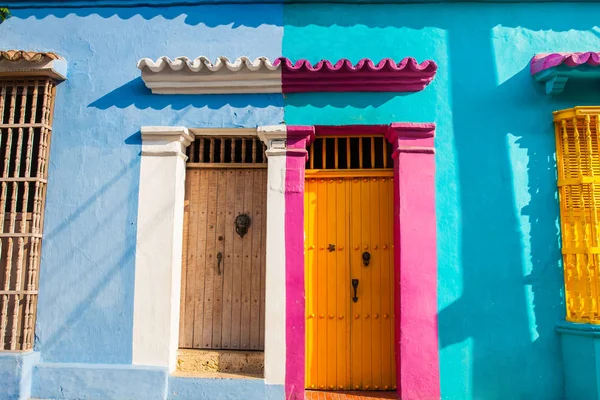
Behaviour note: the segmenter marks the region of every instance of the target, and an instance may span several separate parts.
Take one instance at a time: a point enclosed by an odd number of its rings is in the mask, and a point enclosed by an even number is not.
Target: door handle
[[[221,274],[221,268],[220,266],[223,256],[221,252],[218,252],[217,255],[217,271],[220,276]]]
[[[352,297],[353,302],[355,302],[355,304],[358,300],[357,293],[357,289],[359,284],[359,280],[357,279],[352,279],[352,286],[354,290],[354,297]]]

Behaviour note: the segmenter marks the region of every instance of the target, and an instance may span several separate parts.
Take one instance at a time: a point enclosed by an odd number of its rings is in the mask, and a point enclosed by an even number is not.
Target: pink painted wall
[[[287,127],[287,144],[288,150],[286,158],[285,207],[286,278],[286,346],[287,350],[285,390],[287,400],[304,400],[305,374],[305,302],[304,279],[304,197],[305,165],[307,154],[306,147],[314,137],[314,127],[297,126],[295,127]]]
[[[436,243],[435,186],[434,124],[392,124],[387,136],[394,149],[394,182],[395,222],[394,226],[395,242],[395,278],[396,282],[395,301],[396,314],[395,339],[397,383],[397,391],[402,400],[432,400],[440,398],[440,381],[438,347],[437,308],[437,266]]]

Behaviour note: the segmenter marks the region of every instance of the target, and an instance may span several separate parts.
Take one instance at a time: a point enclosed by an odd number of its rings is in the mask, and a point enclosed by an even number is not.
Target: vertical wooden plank
[[[362,169],[363,167],[363,138],[361,137],[358,138],[359,146],[359,168]]]
[[[372,301],[371,310],[372,310],[370,322],[372,333],[371,349],[372,361],[372,389],[379,390],[382,388],[382,363],[381,312],[381,269],[387,266],[382,263],[381,234],[380,236],[381,224],[380,203],[382,200],[380,197],[380,187],[382,178],[375,177],[369,179],[369,191],[371,195],[371,203],[369,219],[371,243],[371,262],[368,268],[371,272],[371,285],[368,289]],[[373,137],[372,140],[372,159],[374,162],[374,154]]]
[[[204,297],[202,348],[211,348],[213,328],[213,320],[215,288],[214,283],[217,268],[216,245],[217,200],[218,183],[218,171],[214,170],[208,170],[208,184],[207,188],[208,194],[207,207],[206,250],[205,258]]]
[[[242,286],[242,298],[241,323],[240,332],[241,330],[241,349],[246,350],[250,349],[251,313],[251,295],[252,267],[251,257],[253,244],[253,235],[251,231],[253,228],[251,223],[250,229],[243,239],[242,277],[241,288]],[[244,213],[251,215],[253,208],[253,192],[254,180],[253,171],[249,170],[243,170],[244,182]]]
[[[224,163],[225,157],[225,138],[220,138],[220,144],[219,157],[219,161],[220,163]]]
[[[234,251],[235,229],[234,231],[236,188],[237,186],[235,169],[228,169],[226,173],[228,182],[226,196],[226,214],[224,231],[225,237],[224,241],[223,264],[223,306],[222,345],[224,349],[231,349],[232,316],[233,292],[234,262],[235,256]]]
[[[181,283],[180,310],[179,333],[179,348],[186,348],[186,335],[188,332],[186,321],[187,296],[187,284],[188,262],[188,246],[190,239],[190,197],[194,183],[193,184],[190,178],[192,170],[186,170],[185,192],[184,197],[184,216],[182,240],[182,260]],[[193,308],[193,300],[191,305]],[[191,328],[193,331],[193,323]]]
[[[186,197],[189,201],[189,226],[187,242],[187,251],[185,265],[186,284],[185,291],[185,310],[183,331],[183,342],[180,342],[180,347],[187,348],[194,348],[195,311],[197,290],[197,273],[199,266],[199,254],[198,237],[200,230],[200,203],[201,181],[201,171],[196,169],[189,169],[186,173]]]
[[[334,245],[334,251],[326,250],[327,262],[325,267],[327,275],[327,288],[325,293],[327,300],[326,319],[327,325],[327,389],[332,390],[337,389],[337,376],[338,350],[337,321],[336,315],[337,307],[337,250],[339,245],[337,235],[337,226],[338,220],[337,216],[338,202],[335,178],[328,178],[326,181],[327,193],[327,201],[326,218],[323,222],[326,227],[327,236],[326,249],[330,244]]]
[[[199,146],[198,161],[196,162],[205,162],[204,153],[204,148],[206,140],[205,138],[200,138],[199,141]]]
[[[390,192],[392,178],[386,177],[381,178],[380,193],[381,209],[380,213],[381,229],[380,250],[381,276],[381,311],[380,315],[381,325],[382,360],[381,364],[382,374],[382,390],[388,390],[392,387],[391,366],[394,359],[394,349],[392,343],[393,339],[391,335],[391,320],[393,301],[393,291],[391,290],[393,286],[393,259],[391,249],[391,245],[393,241],[391,224],[393,220],[393,214],[390,215],[390,204],[392,201],[392,195]]]
[[[335,183],[336,199],[336,235],[337,239],[336,244],[337,248],[336,265],[336,279],[335,283],[336,289],[336,313],[335,317],[337,330],[336,334],[337,348],[337,366],[336,364],[337,385],[336,389],[343,390],[348,388],[349,382],[348,370],[349,358],[349,349],[348,336],[349,328],[348,321],[349,305],[351,301],[351,297],[348,282],[350,282],[349,273],[348,255],[351,250],[350,244],[348,241],[348,233],[347,226],[349,218],[347,206],[347,179],[341,178],[337,178]]]
[[[335,169],[338,169],[339,167],[339,157],[338,153],[339,149],[338,142],[338,137],[335,137],[334,140],[334,149],[335,165]]]
[[[370,163],[370,167],[371,169],[375,168],[375,137],[371,137],[371,141],[370,148],[371,146]]]
[[[253,201],[251,213],[252,219],[252,226],[249,233],[252,235],[252,245],[250,258],[251,268],[251,285],[250,308],[250,333],[249,350],[260,350],[260,330],[261,321],[260,317],[261,311],[261,287],[262,255],[261,255],[264,232],[262,209],[262,202],[264,198],[263,192],[265,191],[264,182],[264,170],[259,169],[252,171],[253,177]]]
[[[206,264],[206,248],[207,226],[208,216],[207,212],[208,190],[208,170],[199,170],[199,187],[198,191],[199,197],[197,203],[198,221],[197,226],[198,226],[196,250],[196,257],[195,276],[193,280],[194,310],[193,321],[194,319],[193,340],[193,348],[203,348],[203,324],[204,302],[205,274]],[[188,284],[190,283],[190,279],[188,279]]]
[[[357,303],[351,302],[352,317],[351,324],[351,353],[350,357],[351,369],[351,384],[353,390],[362,389],[362,367],[362,357],[363,353],[361,344],[363,340],[361,319],[363,318],[363,303],[360,299],[364,291],[363,289],[365,282],[362,276],[361,272],[362,265],[361,261],[362,247],[361,222],[362,215],[361,202],[361,185],[360,178],[353,178],[351,184],[350,199],[351,203],[350,214],[350,236],[352,247],[350,259],[351,279],[359,279],[359,284],[357,293],[360,300]]]
[[[372,389],[372,364],[371,343],[373,339],[371,327],[372,309],[371,293],[369,293],[372,283],[372,269],[368,267],[363,267],[361,259],[356,261],[361,271],[361,283],[362,289],[359,301],[362,305],[361,327],[362,329],[362,340],[361,344],[362,352],[361,362],[363,389],[368,390]],[[361,206],[360,210],[361,218],[361,223],[360,230],[362,238],[361,243],[361,254],[366,251],[371,252],[372,246],[370,233],[371,211],[372,204],[371,199],[370,187],[368,178],[362,178],[360,184]]]
[[[327,322],[326,318],[327,314],[327,253],[327,224],[325,223],[327,214],[327,185],[325,179],[319,177],[316,184],[317,195],[316,197],[317,203],[315,220],[320,222],[316,224],[317,248],[317,260],[315,264],[316,275],[317,281],[316,285],[317,291],[317,331],[318,335],[317,342],[317,350],[318,364],[317,368],[318,388],[322,390],[326,388],[327,382]]]
[[[267,204],[266,198],[267,190],[267,170],[266,168],[262,170],[262,195],[260,205],[261,203],[261,214],[263,230],[262,235],[260,252],[261,266],[260,307],[260,349],[264,350],[265,332],[265,306],[266,284],[266,226]]]
[[[241,328],[242,296],[242,271],[243,241],[236,232],[233,223],[231,227],[233,231],[233,244],[234,248],[232,257],[234,257],[233,264],[232,291],[232,299],[231,348],[236,350],[241,348]],[[236,184],[235,193],[234,219],[240,214],[244,213],[244,184],[245,178],[243,169],[235,171],[235,180]]]
[[[351,169],[351,156],[350,137],[346,137],[346,167],[347,169]],[[350,181],[347,183],[350,184]]]
[[[314,216],[315,196],[313,190],[313,183],[314,179],[306,179],[305,184],[304,205],[305,215],[304,224],[306,253],[305,268],[305,296],[306,327],[305,326],[306,348],[305,366],[306,388],[316,388],[315,378],[316,372],[314,345],[316,333],[315,324],[315,298],[314,287],[315,283],[314,278],[314,229]]]
[[[216,172],[217,178],[216,224],[215,258],[214,262],[217,266],[216,273],[213,274],[213,283],[214,287],[213,302],[213,318],[212,349],[220,349],[222,345],[223,306],[224,263],[222,258],[220,264],[216,257],[219,252],[224,259],[225,224],[227,209],[227,190],[228,182],[226,169]],[[224,144],[222,144],[222,148],[221,157],[224,157]],[[220,142],[224,143],[224,139]]]

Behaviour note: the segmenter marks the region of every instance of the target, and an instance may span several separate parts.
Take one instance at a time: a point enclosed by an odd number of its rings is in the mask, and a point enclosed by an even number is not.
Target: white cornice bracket
[[[214,63],[205,57],[199,57],[192,60],[186,57],[178,57],[172,60],[167,57],[162,57],[155,61],[145,58],[140,60],[136,66],[142,71],[142,78],[146,86],[155,94],[222,94],[245,93],[282,93],[281,65],[273,65],[266,57],[261,57],[251,60],[247,57],[241,57],[232,62],[225,57],[218,57]]]

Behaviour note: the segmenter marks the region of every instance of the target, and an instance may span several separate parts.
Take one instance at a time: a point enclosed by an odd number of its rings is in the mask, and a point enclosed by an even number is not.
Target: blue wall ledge
[[[25,353],[0,353],[0,400],[29,400],[32,377],[32,369],[40,361],[40,354],[34,351]]]
[[[560,334],[562,353],[565,388],[565,400],[600,400],[600,326],[595,325],[566,322],[559,322],[556,327],[556,331]]]

